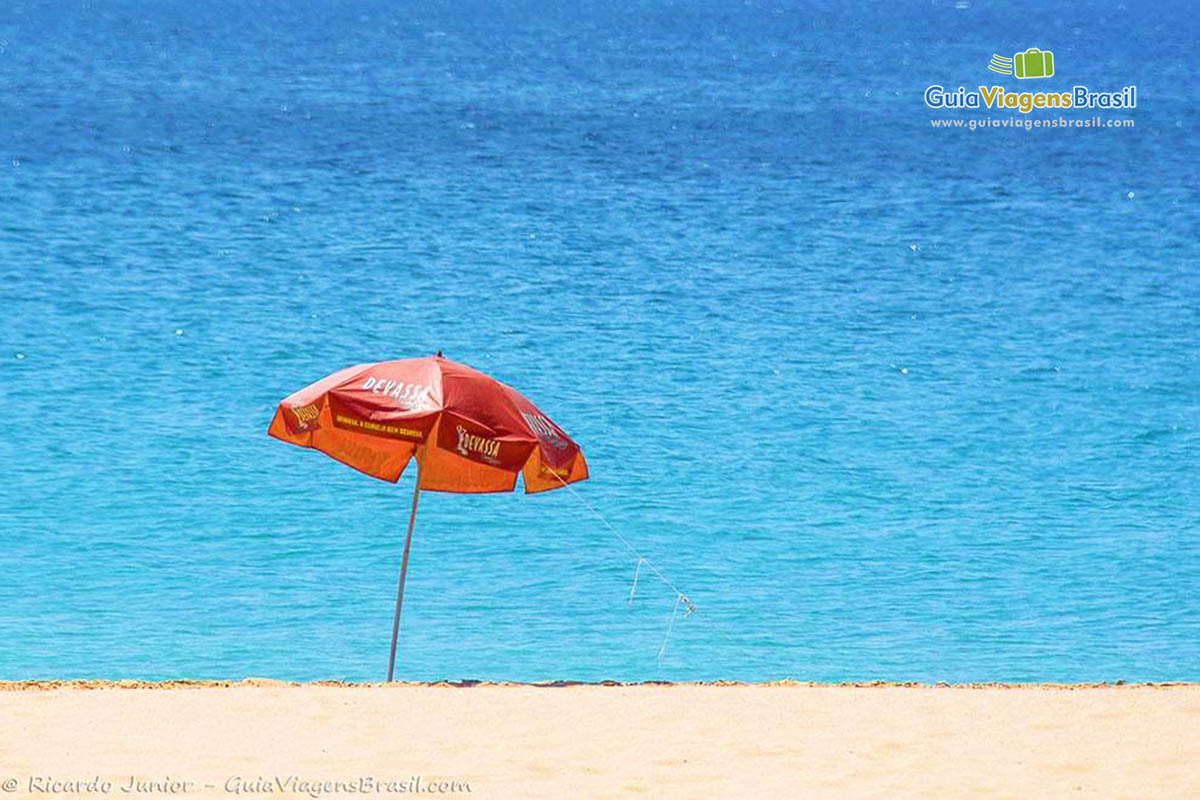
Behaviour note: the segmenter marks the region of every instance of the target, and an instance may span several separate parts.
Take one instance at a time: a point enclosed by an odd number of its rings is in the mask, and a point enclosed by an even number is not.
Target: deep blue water
[[[525,4],[9,2],[0,18],[0,677],[382,678],[412,475],[393,487],[264,436],[275,402],[301,386],[353,362],[445,352],[521,388],[583,443],[594,477],[578,490],[695,600],[699,613],[678,621],[658,663],[675,595],[645,575],[629,607],[634,558],[571,495],[423,496],[406,599],[399,673],[406,678],[1057,680],[1200,680],[1200,158],[1195,13],[1187,3],[823,3]],[[929,84],[1030,88],[985,70],[990,54],[1050,48],[1060,73],[1045,86],[1139,87],[1134,130],[933,130],[921,96]],[[1018,117],[1014,112],[954,112],[943,117]]]

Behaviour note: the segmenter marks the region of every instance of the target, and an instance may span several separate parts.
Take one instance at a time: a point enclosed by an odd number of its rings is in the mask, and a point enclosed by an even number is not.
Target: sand
[[[393,685],[389,686],[297,685],[250,681],[233,684],[0,684],[0,796],[288,797],[436,796],[487,798],[1200,798],[1200,685],[970,687],[767,685]]]

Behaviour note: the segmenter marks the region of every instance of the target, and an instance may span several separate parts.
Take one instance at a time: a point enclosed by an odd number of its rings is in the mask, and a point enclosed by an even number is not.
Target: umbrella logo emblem
[[[456,426],[457,440],[456,449],[459,454],[465,457],[469,457],[473,454],[477,454],[481,459],[490,463],[497,463],[499,452],[499,441],[474,434],[469,433],[462,425]]]
[[[522,415],[539,439],[558,449],[564,449],[568,447],[567,443],[558,433],[554,425],[544,416],[522,411]]]
[[[298,428],[302,430],[306,429],[310,424],[316,420],[319,415],[319,411],[316,404],[294,407],[292,411],[296,418],[298,423]]]
[[[420,410],[432,408],[434,404],[430,400],[432,387],[425,385],[374,377],[370,376],[365,379],[362,389],[373,393],[387,396],[397,401],[400,406],[407,410]]]

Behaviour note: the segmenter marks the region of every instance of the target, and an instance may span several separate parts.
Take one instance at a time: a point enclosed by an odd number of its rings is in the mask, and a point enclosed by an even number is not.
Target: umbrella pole
[[[410,555],[411,544],[418,504],[420,489],[420,458],[418,458],[418,469],[413,494],[406,538],[404,547],[395,608],[387,680],[392,683],[393,678],[399,627],[407,569]]]

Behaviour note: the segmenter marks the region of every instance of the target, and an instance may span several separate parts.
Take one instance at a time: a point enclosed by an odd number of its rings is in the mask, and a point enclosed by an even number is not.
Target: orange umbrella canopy
[[[525,397],[504,383],[438,354],[432,357],[362,364],[341,370],[283,399],[267,431],[273,437],[300,446],[314,449],[374,477],[395,483],[420,446],[419,490],[466,493],[512,492],[520,472],[527,492],[545,491],[588,478],[588,468],[579,445]]]

